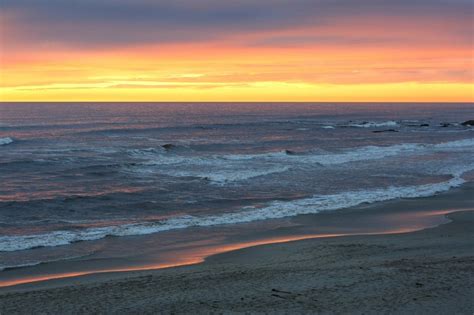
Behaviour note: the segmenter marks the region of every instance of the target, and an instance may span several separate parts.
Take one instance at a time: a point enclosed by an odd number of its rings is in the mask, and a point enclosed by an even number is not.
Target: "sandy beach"
[[[411,314],[473,314],[474,262],[473,232],[474,211],[465,210],[448,214],[449,223],[415,232],[384,235],[371,235],[312,239],[252,247],[208,257],[204,263],[167,269],[122,273],[99,274],[80,277],[47,281],[2,288],[0,292],[0,314],[33,313],[256,313],[333,313],[378,314],[382,313]],[[441,208],[457,199],[459,204],[467,206],[472,202],[469,187],[430,198],[397,201],[370,206],[366,209],[347,210],[346,215],[357,216],[359,211],[393,211],[404,207]],[[303,217],[295,219],[309,221],[313,216]],[[436,211],[444,217],[443,211]]]

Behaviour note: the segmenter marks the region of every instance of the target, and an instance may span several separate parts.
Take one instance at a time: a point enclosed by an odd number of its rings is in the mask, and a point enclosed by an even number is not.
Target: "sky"
[[[473,0],[231,0],[0,0],[0,101],[343,101],[363,101],[474,102]]]

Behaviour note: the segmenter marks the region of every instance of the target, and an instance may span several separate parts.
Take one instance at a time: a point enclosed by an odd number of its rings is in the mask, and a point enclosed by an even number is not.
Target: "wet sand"
[[[381,212],[400,219],[400,226],[410,227],[402,214],[413,208],[438,210],[424,213],[436,214],[433,224],[445,224],[415,232],[379,235],[346,236],[303,240],[246,248],[208,257],[204,263],[167,269],[120,273],[107,273],[26,284],[0,289],[0,314],[31,313],[214,313],[361,313],[473,314],[474,309],[474,211],[459,211],[447,215],[451,222],[437,220],[448,212],[465,209],[472,204],[472,187],[468,186],[453,192],[430,198],[397,201],[357,208],[338,214],[327,214],[326,222],[333,220],[356,220],[360,213]],[[302,216],[293,220],[303,220],[309,227],[318,216]]]

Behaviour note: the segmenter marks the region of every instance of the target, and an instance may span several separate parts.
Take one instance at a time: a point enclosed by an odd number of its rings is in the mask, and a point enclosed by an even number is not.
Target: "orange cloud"
[[[290,101],[473,101],[473,75],[472,34],[464,15],[458,18],[449,11],[445,19],[437,15],[403,16],[395,14],[383,16],[348,16],[333,23],[326,20],[321,23],[313,23],[305,17],[304,23],[285,21],[284,26],[258,27],[254,30],[217,31],[215,36],[199,36],[195,38],[172,40],[161,36],[158,41],[142,36],[140,41],[129,43],[129,33],[124,33],[124,40],[117,33],[115,42],[108,39],[93,45],[71,43],[62,37],[51,40],[27,37],[28,26],[19,24],[15,14],[11,13],[2,21],[2,44],[0,88],[0,100],[7,101],[98,100],[195,101]],[[208,26],[197,20],[199,27],[207,31]],[[75,25],[87,35],[89,28]],[[45,34],[60,36],[53,29]],[[160,30],[144,30],[150,32],[160,32]]]

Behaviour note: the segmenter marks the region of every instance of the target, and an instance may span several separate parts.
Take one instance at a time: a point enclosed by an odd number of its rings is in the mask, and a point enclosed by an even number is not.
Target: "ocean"
[[[296,223],[290,219],[306,214],[320,214],[366,204],[398,199],[426,197],[450,190],[474,179],[474,127],[462,126],[461,122],[474,118],[474,104],[312,103],[0,103],[0,270],[67,260],[84,264],[88,261],[114,262],[117,268],[131,265],[144,266],[159,262],[177,264],[178,253],[189,253],[217,244],[229,244],[235,239],[251,241],[275,231],[282,231]]]

